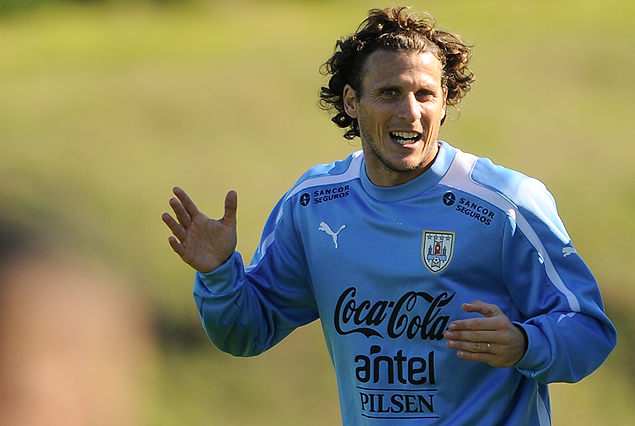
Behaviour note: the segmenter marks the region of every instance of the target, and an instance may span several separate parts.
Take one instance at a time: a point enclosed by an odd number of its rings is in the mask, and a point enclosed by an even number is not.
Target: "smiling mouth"
[[[416,132],[390,132],[390,136],[392,140],[401,145],[412,144],[418,142],[421,138],[421,134]]]

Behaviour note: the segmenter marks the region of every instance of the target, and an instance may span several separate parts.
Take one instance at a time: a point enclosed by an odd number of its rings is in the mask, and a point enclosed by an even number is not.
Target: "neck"
[[[411,181],[422,175],[431,168],[439,152],[439,143],[437,142],[434,147],[420,163],[413,167],[400,169],[393,165],[387,163],[368,146],[364,147],[366,173],[371,183],[376,186],[383,187],[392,187],[401,185]]]

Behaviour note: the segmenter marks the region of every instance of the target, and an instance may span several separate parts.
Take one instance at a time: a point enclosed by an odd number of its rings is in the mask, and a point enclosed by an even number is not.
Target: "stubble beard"
[[[431,142],[430,146],[424,147],[424,152],[425,154],[418,163],[411,165],[403,164],[399,165],[392,162],[378,150],[376,142],[371,138],[364,138],[363,144],[369,149],[374,157],[379,160],[379,161],[387,171],[397,173],[405,173],[403,174],[412,173],[418,171],[422,173],[426,171],[430,168],[436,157],[436,155],[430,159],[430,163],[424,166],[424,162],[428,159],[429,154],[432,148],[432,144],[438,144],[438,141]],[[360,134],[363,138],[364,133],[362,128],[360,128]]]

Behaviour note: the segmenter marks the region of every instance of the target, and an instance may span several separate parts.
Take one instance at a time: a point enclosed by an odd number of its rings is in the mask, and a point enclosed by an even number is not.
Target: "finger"
[[[180,201],[176,198],[171,198],[169,203],[173,210],[179,223],[185,228],[187,228],[191,225],[192,219],[188,212],[185,209]]]
[[[484,352],[476,352],[464,351],[460,350],[462,351],[457,351],[457,356],[462,359],[465,360],[477,362],[483,362],[488,363],[491,365],[496,365],[496,356],[490,353]]]
[[[227,193],[225,200],[225,208],[224,215],[223,219],[231,224],[235,227],[236,223],[237,203],[237,191],[232,190]]]
[[[183,189],[179,187],[174,187],[173,191],[187,213],[192,218],[199,214],[199,209],[193,201],[189,196]]]
[[[473,330],[463,331],[447,330],[444,334],[445,340],[450,340],[470,342],[492,342],[497,341],[497,331],[493,330]]]
[[[176,238],[181,242],[183,242],[187,236],[187,233],[181,224],[178,222],[171,216],[167,213],[163,213],[162,218],[163,222],[168,226]]]
[[[489,340],[469,340],[447,339],[446,342],[446,346],[451,349],[455,349],[461,351],[471,352],[476,353],[494,353],[498,345]]]
[[[458,351],[474,353],[483,353],[492,354],[495,352],[496,348],[495,344],[488,342],[469,342],[453,340],[449,340],[446,342],[446,346],[451,349],[454,349]]]
[[[182,244],[180,244],[176,238],[172,236],[168,237],[168,241],[173,250],[180,256],[182,256],[185,250]]]
[[[496,347],[492,344],[488,351],[483,352],[464,350],[458,350],[457,355],[459,358],[470,361],[481,362],[487,363],[494,367],[503,368],[510,367],[516,364],[521,358],[511,358],[499,352],[502,348]]]
[[[501,314],[502,312],[498,306],[493,304],[486,303],[479,300],[476,300],[471,303],[466,303],[462,304],[462,308],[465,312],[472,313],[478,313],[486,317],[492,317]]]
[[[501,325],[497,317],[490,318],[474,318],[454,321],[449,325],[448,330],[451,332],[455,332],[468,331],[472,332],[477,331],[493,331],[498,330]]]

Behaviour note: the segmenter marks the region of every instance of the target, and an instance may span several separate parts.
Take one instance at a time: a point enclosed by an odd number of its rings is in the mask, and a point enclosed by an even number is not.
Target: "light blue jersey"
[[[375,187],[366,176],[362,151],[340,162],[314,167],[305,174],[275,207],[264,229],[262,240],[250,266],[245,267],[238,252],[223,266],[210,274],[197,274],[194,293],[205,330],[217,348],[239,356],[255,356],[276,344],[296,328],[320,318],[336,374],[344,426],[372,425],[545,426],[551,423],[547,382],[577,382],[600,366],[616,343],[616,330],[605,315],[597,282],[576,252],[558,215],[553,198],[541,182],[443,144],[432,168],[411,182],[395,187]],[[451,321],[477,316],[463,312],[460,304],[478,300],[497,305],[514,323],[522,326],[528,337],[528,351],[516,366],[502,369],[457,358],[456,351],[447,348],[442,335]]]

